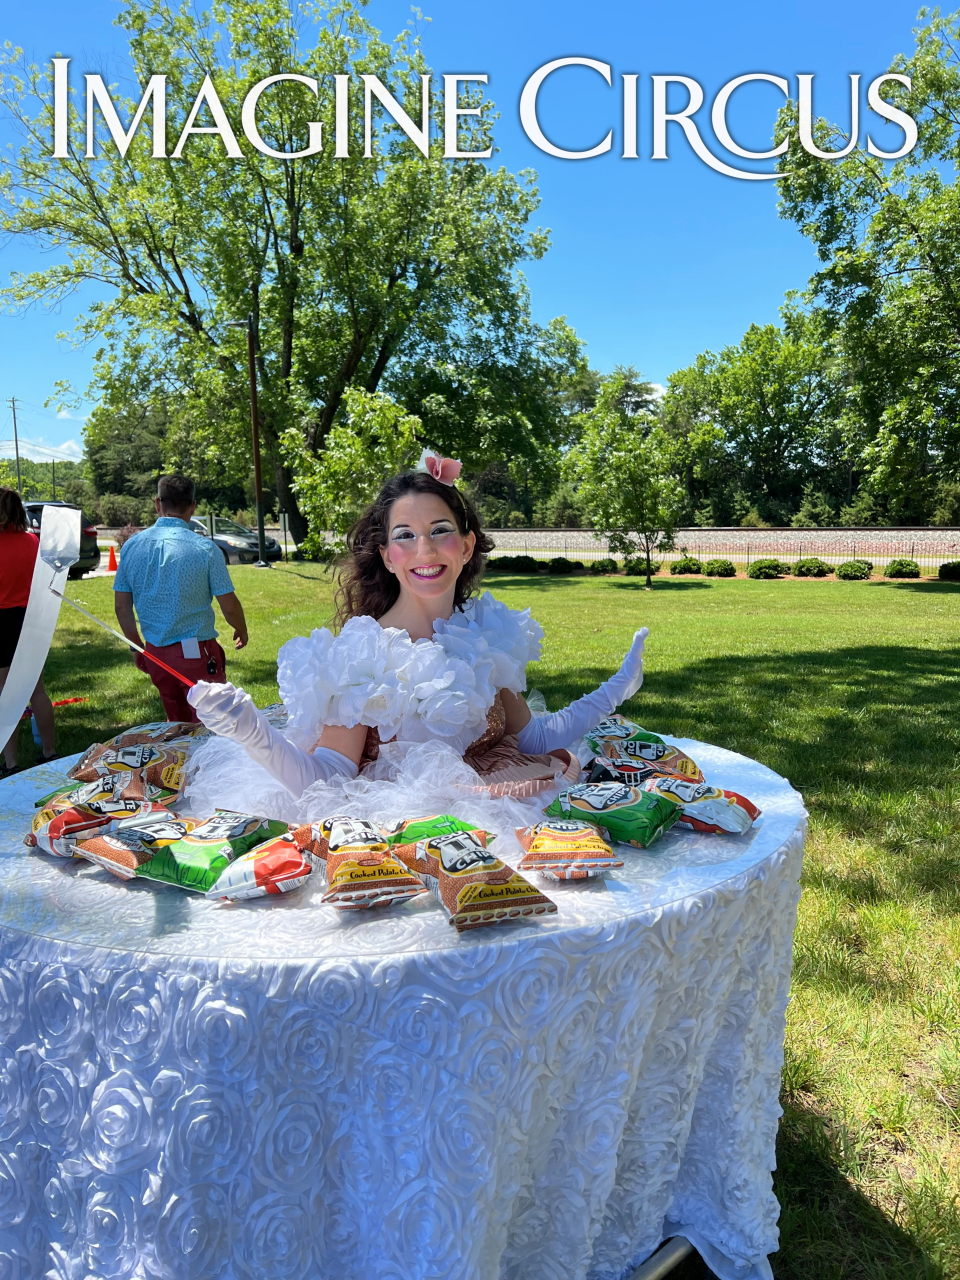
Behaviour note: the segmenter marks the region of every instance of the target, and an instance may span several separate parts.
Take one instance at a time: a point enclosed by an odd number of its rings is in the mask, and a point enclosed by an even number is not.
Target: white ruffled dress
[[[182,807],[198,815],[221,807],[299,822],[345,813],[385,822],[450,811],[498,833],[538,820],[552,795],[578,778],[580,765],[573,753],[561,750],[546,756],[525,756],[505,733],[499,691],[525,692],[527,664],[539,657],[543,632],[528,610],[513,610],[487,593],[467,601],[462,611],[435,624],[433,639],[412,640],[403,630],[385,628],[369,615],[351,618],[336,636],[324,627],[284,644],[278,655],[278,682],[288,721],[282,732],[304,751],[312,749],[325,725],[367,726],[369,733],[358,777],[317,782],[295,798],[235,743],[215,736],[200,744],[193,755]]]

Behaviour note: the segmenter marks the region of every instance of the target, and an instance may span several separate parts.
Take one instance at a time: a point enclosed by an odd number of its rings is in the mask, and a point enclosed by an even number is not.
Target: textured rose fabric
[[[196,895],[116,884],[94,869],[23,850],[34,795],[50,790],[59,777],[49,766],[0,782],[0,1274],[7,1280],[436,1280],[621,1280],[670,1233],[690,1236],[723,1280],[769,1280],[778,1209],[771,1185],[784,1021],[805,814],[798,794],[763,766],[704,744],[680,741],[714,783],[752,797],[764,814],[750,834],[731,838],[668,832],[650,854],[623,848],[625,867],[603,881],[547,887],[560,910],[542,921],[457,935],[427,895],[375,919],[348,919],[320,901],[321,882],[274,901],[223,907]],[[391,819],[388,783],[372,795]],[[516,861],[505,837],[498,856]]]

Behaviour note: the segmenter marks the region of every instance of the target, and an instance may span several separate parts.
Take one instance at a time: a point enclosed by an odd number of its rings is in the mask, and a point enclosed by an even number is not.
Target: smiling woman
[[[425,471],[403,473],[385,484],[374,502],[348,536],[349,557],[343,572],[337,601],[340,624],[355,616],[369,613],[384,625],[402,627],[414,639],[431,637],[434,622],[463,607],[482,571],[486,555],[493,549],[493,541],[482,531],[477,514],[467,499],[455,486],[440,481]]]
[[[363,811],[369,810],[371,782],[388,783],[392,803],[408,813],[439,812],[462,801],[462,788],[522,800],[577,779],[581,769],[571,745],[640,687],[644,633],[640,632],[618,674],[561,712],[533,719],[524,697],[527,664],[539,657],[542,630],[526,610],[511,610],[488,594],[472,595],[491,544],[467,498],[442,476],[456,475],[460,467],[433,455],[433,471],[413,470],[389,480],[351,531],[337,599],[340,634],[321,629],[285,645],[279,654],[279,685],[290,718],[284,735],[269,726],[247,695],[231,687],[197,685],[189,697],[203,723],[234,744],[214,740],[197,751],[190,803],[247,808],[256,794],[261,812],[293,817],[312,812],[348,812],[363,793]],[[487,819],[492,829],[539,817],[539,806],[527,816],[515,809]],[[316,788],[334,788],[320,800]]]

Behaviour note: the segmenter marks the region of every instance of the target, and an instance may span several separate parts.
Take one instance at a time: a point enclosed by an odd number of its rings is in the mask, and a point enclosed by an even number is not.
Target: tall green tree
[[[566,456],[564,466],[568,478],[575,484],[582,506],[595,532],[606,535],[615,554],[645,557],[647,587],[651,587],[652,554],[659,549],[669,549],[686,500],[683,489],[673,470],[674,456],[669,435],[656,422],[654,415],[640,406],[643,402],[632,393],[633,376],[622,370],[602,380],[595,407],[578,418],[579,440]]]
[[[739,516],[750,507],[766,520],[785,525],[800,505],[805,486],[836,473],[838,440],[834,425],[843,405],[843,377],[820,316],[787,308],[784,326],[752,325],[739,343],[725,348],[717,355],[705,352],[693,366],[670,377],[661,412],[664,424],[675,439],[678,464],[682,465],[693,502],[709,500],[715,515]]]
[[[533,323],[518,265],[545,252],[546,235],[526,226],[539,201],[532,180],[470,159],[444,160],[436,143],[425,157],[386,111],[374,105],[370,123],[372,158],[364,157],[363,74],[375,75],[389,87],[415,124],[422,125],[421,75],[428,73],[417,39],[409,31],[388,44],[361,14],[363,0],[217,0],[203,16],[187,3],[175,10],[163,0],[130,0],[117,19],[129,36],[130,64],[140,87],[160,68],[167,76],[167,155],[172,152],[207,75],[232,124],[238,155],[227,155],[225,132],[188,135],[177,158],[156,158],[147,114],[122,154],[99,133],[96,158],[87,159],[84,121],[72,102],[67,158],[51,160],[51,85],[42,69],[7,67],[0,101],[25,138],[16,166],[1,181],[0,227],[56,250],[54,265],[13,281],[7,296],[21,304],[58,299],[82,282],[99,282],[104,296],[80,322],[80,336],[98,343],[95,384],[108,411],[120,412],[134,395],[168,419],[167,455],[243,477],[248,469],[246,334],[230,324],[252,319],[265,462],[298,541],[308,528],[299,500],[297,466],[306,456],[320,460],[349,390],[387,391],[408,408],[405,393],[429,366],[451,371],[430,402],[431,420],[450,426],[441,447],[473,455],[476,461],[533,449],[533,435],[508,414],[489,414],[477,437],[451,389],[470,383],[470,399],[514,370],[528,398],[570,358]],[[323,125],[323,151],[295,161],[263,155],[244,138],[237,124],[239,105],[255,83],[294,69],[319,83],[318,98],[301,84],[276,84],[260,97],[256,121],[265,146],[287,154],[307,147],[311,121]],[[334,75],[349,75],[349,157],[336,159]],[[488,142],[492,107],[477,103],[480,114],[460,119],[460,149],[477,152]],[[133,120],[138,99],[113,96],[124,125]],[[211,129],[210,97],[196,124]],[[432,133],[438,132],[439,95],[433,94]]]
[[[895,59],[891,69],[912,79],[912,87],[886,88],[885,95],[918,123],[918,145],[896,162],[883,161],[859,147],[839,161],[820,160],[793,144],[782,160],[781,213],[795,222],[814,245],[822,266],[810,282],[809,296],[832,322],[848,375],[848,406],[843,420],[846,437],[857,442],[864,490],[858,502],[899,523],[926,520],[960,476],[960,241],[960,14],[945,16],[936,11],[922,11],[915,53]],[[840,149],[841,131],[821,120],[814,131],[821,150]],[[897,126],[889,126],[877,143],[892,151],[902,137]],[[793,127],[796,108],[788,105],[777,127],[782,136]]]

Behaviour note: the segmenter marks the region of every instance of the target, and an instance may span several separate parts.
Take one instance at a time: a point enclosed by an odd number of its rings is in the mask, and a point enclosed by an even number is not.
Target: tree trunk
[[[293,474],[284,464],[276,463],[274,470],[276,491],[281,509],[286,513],[287,527],[297,545],[301,544],[308,532],[308,523],[299,507],[296,496],[292,489]]]

